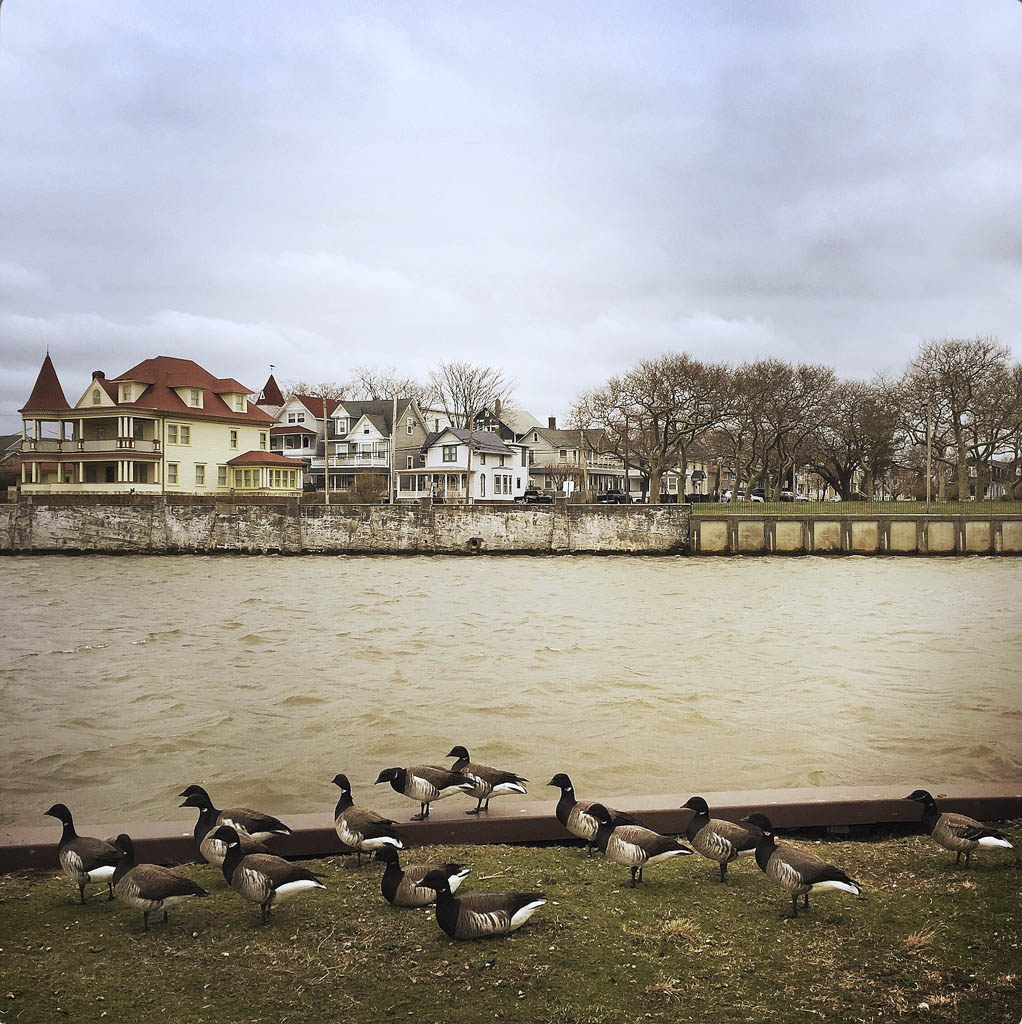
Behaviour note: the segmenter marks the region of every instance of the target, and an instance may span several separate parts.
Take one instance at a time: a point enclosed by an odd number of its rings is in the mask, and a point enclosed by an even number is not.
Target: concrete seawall
[[[783,829],[825,828],[839,832],[874,826],[900,825],[918,827],[922,808],[904,798],[914,783],[897,786],[845,787],[775,790],[708,792],[703,794],[715,816],[733,820],[757,810],[767,813],[774,825]],[[400,827],[411,846],[571,842],[571,837],[552,813],[524,812],[495,804],[487,814],[468,820],[461,809],[437,806],[425,822],[400,821]],[[188,820],[140,823],[78,824],[79,834],[106,837],[125,832],[132,836],[139,859],[172,864],[197,860],[193,816]],[[1022,816],[1022,790],[1018,784],[965,784],[943,787],[927,782],[942,809],[967,814],[983,821],[1015,820]],[[28,869],[56,870],[60,827],[54,822],[36,827],[0,829],[0,873]],[[344,852],[333,827],[331,804],[317,814],[282,815],[295,835],[272,843],[281,854],[294,857],[320,857]],[[607,798],[613,807],[631,812],[650,827],[669,835],[682,833],[692,813],[680,806],[691,794],[661,794],[656,796]]]
[[[899,515],[849,516],[817,514],[803,517],[789,517],[745,515],[693,516],[689,553],[705,555],[838,555],[843,554],[866,555],[1022,555],[1022,515],[988,515],[976,514],[953,516]]]
[[[843,516],[838,514],[786,517],[748,514],[692,516],[689,505],[575,505],[523,506],[407,504],[394,506],[305,504],[293,499],[274,503],[185,501],[146,496],[126,501],[52,501],[36,496],[0,505],[0,553],[203,553],[444,554],[835,555],[1022,555],[1022,515],[906,515]]]
[[[374,505],[305,505],[294,499],[279,504],[237,503],[176,503],[158,497],[132,503],[49,503],[37,497],[0,506],[0,553],[177,553],[490,554],[584,554],[617,553],[664,555],[685,553],[689,544],[690,512],[688,505],[630,506],[551,505],[543,506]]]

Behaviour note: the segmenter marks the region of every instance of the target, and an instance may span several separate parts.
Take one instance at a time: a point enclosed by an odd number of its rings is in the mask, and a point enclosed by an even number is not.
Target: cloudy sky
[[[115,375],[147,356],[178,354],[258,389],[273,362],[278,379],[343,380],[354,366],[392,367],[421,378],[440,359],[502,365],[517,382],[518,403],[540,416],[565,414],[575,394],[642,358],[672,349],[735,362],[764,355],[828,363],[848,377],[901,369],[923,339],[994,334],[1022,359],[1022,4],[1012,0],[874,0],[493,3],[219,0],[4,0],[0,22],[0,430],[14,431],[47,345],[71,402],[83,391],[93,368]]]

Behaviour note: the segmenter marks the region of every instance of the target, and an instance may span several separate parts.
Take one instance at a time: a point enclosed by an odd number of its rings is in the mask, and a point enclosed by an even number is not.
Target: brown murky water
[[[331,810],[336,794],[329,780],[343,770],[361,803],[407,816],[415,809],[387,787],[371,788],[380,768],[418,762],[441,763],[453,743],[465,744],[476,760],[518,770],[534,782],[521,807],[553,800],[543,783],[559,769],[571,773],[579,792],[620,795],[816,785],[903,784],[1022,780],[1022,561],[1007,559],[358,558],[18,557],[4,559],[0,596],[0,825],[38,826],[49,803],[64,800],[82,821],[182,820],[177,793],[189,783],[204,782],[220,805],[249,804],[279,813]]]

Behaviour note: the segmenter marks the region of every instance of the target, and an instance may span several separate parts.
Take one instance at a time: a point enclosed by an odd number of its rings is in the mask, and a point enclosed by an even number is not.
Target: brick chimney
[[[556,417],[550,416],[548,419],[548,428],[552,430],[557,429]]]
[[[502,401],[497,397],[494,401],[494,413],[495,417],[499,418],[501,414],[502,408]]]
[[[105,379],[105,372],[100,370],[93,370],[92,373],[92,380],[100,380]]]

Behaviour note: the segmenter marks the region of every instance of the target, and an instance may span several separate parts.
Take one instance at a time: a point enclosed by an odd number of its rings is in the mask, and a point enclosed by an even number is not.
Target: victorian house
[[[21,489],[26,493],[150,493],[227,494],[235,492],[289,493],[301,490],[301,463],[270,451],[271,417],[249,399],[250,390],[233,378],[217,378],[192,360],[163,356],[147,359],[113,378],[98,370],[75,404],[68,402],[48,353],[29,398],[22,410]]]
[[[446,502],[511,502],[523,495],[528,483],[527,449],[523,445],[502,440],[495,432],[449,427],[438,432],[431,432],[421,446],[421,458],[415,466],[409,465],[398,473],[398,499],[408,500],[428,497]]]

